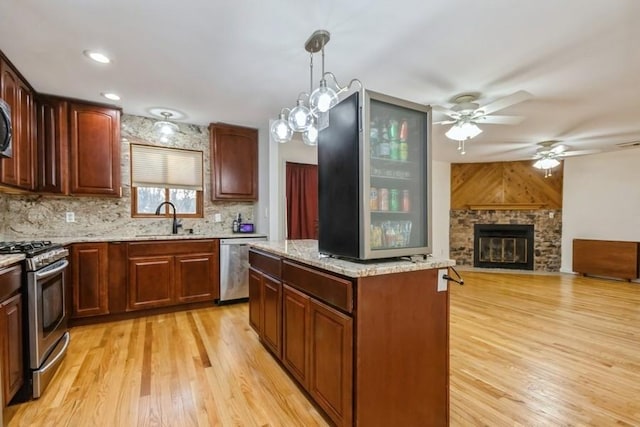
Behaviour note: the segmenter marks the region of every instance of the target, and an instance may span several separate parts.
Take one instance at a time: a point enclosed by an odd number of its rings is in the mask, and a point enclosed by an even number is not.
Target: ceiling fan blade
[[[512,116],[492,115],[486,116],[488,115],[484,115],[477,118],[473,120],[478,123],[495,124],[507,124],[511,125],[520,123],[524,120],[524,116]]]
[[[460,114],[459,113],[448,108],[437,105],[432,105],[431,107],[433,112],[439,112],[444,114],[455,119],[459,118]]]
[[[479,110],[482,110],[485,115],[495,112],[515,104],[522,102],[531,98],[533,96],[529,92],[522,90],[512,94],[498,99],[486,105],[480,107]]]
[[[570,147],[566,145],[562,144],[557,144],[559,145],[555,145],[549,150],[553,153],[558,154],[565,153]]]
[[[591,154],[601,153],[603,151],[601,150],[595,149],[592,149],[588,150],[584,150],[566,151],[561,153],[562,158],[563,157],[574,156],[579,156]]]
[[[446,120],[444,121],[437,121],[432,123],[435,124],[439,124],[443,125],[456,123],[458,121],[456,120]]]

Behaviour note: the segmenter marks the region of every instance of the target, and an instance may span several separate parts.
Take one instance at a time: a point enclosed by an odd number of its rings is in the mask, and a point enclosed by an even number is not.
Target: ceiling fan
[[[550,140],[536,143],[539,147],[532,158],[537,161],[533,164],[534,167],[545,171],[545,178],[552,175],[551,170],[559,165],[562,158],[566,156],[574,156],[594,153],[594,150],[570,151],[570,146],[563,144],[556,140]]]
[[[513,105],[530,99],[532,96],[529,92],[522,90],[493,101],[484,105],[480,105],[477,101],[481,94],[475,93],[467,93],[455,96],[452,100],[453,105],[449,108],[436,105],[432,106],[433,110],[446,114],[451,119],[434,122],[434,124],[453,124],[452,128],[447,132],[447,137],[458,141],[473,138],[483,131],[476,125],[481,124],[519,124],[525,117],[518,116],[490,115],[493,113]]]

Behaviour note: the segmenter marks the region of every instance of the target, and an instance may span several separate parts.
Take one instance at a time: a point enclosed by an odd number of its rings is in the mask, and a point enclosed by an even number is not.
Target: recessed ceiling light
[[[111,59],[104,54],[99,52],[86,50],[82,53],[88,57],[93,60],[100,63],[110,63]]]
[[[120,96],[114,93],[106,93],[102,92],[101,95],[106,98],[115,101],[117,101],[121,99]]]

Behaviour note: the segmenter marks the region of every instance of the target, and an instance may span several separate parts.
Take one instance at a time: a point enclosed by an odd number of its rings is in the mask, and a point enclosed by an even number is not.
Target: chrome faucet
[[[177,234],[178,232],[178,228],[183,226],[181,225],[183,224],[179,224],[176,217],[176,208],[174,204],[170,202],[166,201],[163,201],[157,208],[155,212],[156,215],[160,215],[160,210],[162,206],[166,204],[170,205],[173,209],[172,235],[173,234]]]

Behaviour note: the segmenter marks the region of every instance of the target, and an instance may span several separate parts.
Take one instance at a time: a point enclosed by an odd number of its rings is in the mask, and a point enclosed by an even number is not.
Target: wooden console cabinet
[[[639,278],[640,268],[640,242],[576,239],[573,241],[573,271],[585,275],[592,275],[623,279],[628,281]]]
[[[430,269],[360,277],[347,277],[254,247],[250,252],[250,323],[258,333],[261,341],[332,421],[336,426],[420,425],[447,426],[449,421],[449,350],[448,343],[449,295],[446,290],[438,290],[438,269]],[[264,281],[277,284],[278,292],[273,291]],[[274,348],[274,341],[281,344]]]

